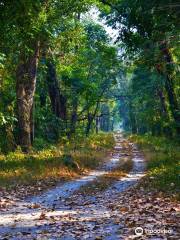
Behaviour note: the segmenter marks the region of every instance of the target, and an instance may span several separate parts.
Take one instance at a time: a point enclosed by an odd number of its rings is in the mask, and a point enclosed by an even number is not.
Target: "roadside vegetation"
[[[38,185],[40,190],[54,184],[57,182],[70,179],[97,167],[106,160],[108,154],[114,146],[114,139],[112,134],[98,133],[100,134],[92,134],[87,138],[79,137],[70,142],[66,138],[63,143],[60,143],[56,145],[52,145],[44,149],[37,151],[35,148],[31,153],[26,154],[19,150],[17,150],[6,155],[0,155],[0,186],[10,189],[19,186],[36,184],[34,186]]]
[[[129,138],[137,143],[141,150],[143,151],[145,159],[147,160],[147,168],[148,172],[147,176],[145,180],[145,186],[150,189],[153,188],[157,190],[172,196],[176,198],[180,198],[180,188],[179,190],[180,182],[180,148],[178,140],[174,139],[171,139],[163,137],[157,137],[146,134],[147,135],[133,135]]]

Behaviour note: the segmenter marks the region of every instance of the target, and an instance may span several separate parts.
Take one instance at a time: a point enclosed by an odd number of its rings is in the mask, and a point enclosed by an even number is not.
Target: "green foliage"
[[[25,154],[19,149],[6,155],[0,155],[0,185],[6,187],[11,188],[17,185],[29,184],[36,183],[41,180],[51,181],[60,180],[64,178],[71,178],[71,177],[81,173],[82,171],[87,170],[93,169],[99,165],[100,163],[104,161],[104,158],[109,150],[111,150],[114,144],[114,140],[112,134],[106,134],[102,133],[95,136],[92,135],[85,139],[83,138],[77,140],[78,144],[70,142],[66,139],[66,144],[50,145],[44,145],[44,149],[39,150],[37,149],[32,152],[28,154]],[[35,143],[42,148],[43,143],[40,139]]]
[[[130,138],[137,143],[143,151],[146,159],[147,159],[148,175],[148,183],[147,187],[152,187],[167,193],[172,193],[179,194],[179,189],[180,177],[179,173],[180,167],[180,150],[179,143],[177,139],[172,140],[162,137],[153,137],[149,135],[142,136],[134,135]]]
[[[151,132],[154,134],[179,135],[179,125],[180,117],[179,96],[178,91],[179,87],[177,63],[178,55],[178,42],[176,37],[179,33],[178,22],[179,15],[178,11],[178,7],[175,1],[155,1],[145,1],[141,0],[137,1],[126,0],[106,1],[102,1],[107,7],[101,15],[106,19],[107,24],[118,30],[119,34],[117,41],[122,49],[121,54],[124,64],[126,72],[131,73],[131,77],[126,76],[127,81],[132,82],[125,85],[128,98],[121,103],[121,110],[124,114],[124,125],[128,130],[130,129],[134,132]],[[128,111],[124,113],[125,107]],[[125,88],[121,87],[121,91]],[[133,76],[132,74],[133,67]]]
[[[32,91],[32,96],[34,103],[32,117],[30,121],[30,127],[35,136],[34,146],[40,148],[46,145],[57,142],[67,136],[86,132],[86,126],[88,123],[88,116],[91,115],[90,129],[94,130],[96,116],[100,113],[100,101],[106,97],[107,93],[115,82],[118,66],[117,53],[117,49],[110,45],[109,39],[103,27],[93,22],[84,22],[80,19],[84,12],[88,11],[96,1],[91,0],[71,1],[32,1],[30,0],[25,3],[21,1],[14,3],[10,1],[2,1],[0,5],[0,10],[2,18],[0,25],[1,29],[0,72],[1,81],[0,89],[1,93],[0,98],[0,128],[2,125],[0,137],[0,147],[3,152],[13,151],[21,142],[22,136],[20,136],[22,126],[28,123],[28,111],[24,117],[27,121],[22,125],[19,114],[19,98],[25,98],[28,110],[29,99],[26,95]],[[39,46],[40,55],[37,60],[38,62],[38,69],[27,69],[32,67],[32,60],[36,46]],[[63,100],[63,102],[59,109],[65,108],[65,117],[57,116],[53,104]],[[56,72],[50,75],[50,81],[56,92],[50,94],[51,89],[49,87],[47,77],[49,73],[48,63],[52,64]],[[30,83],[30,76],[33,75],[28,73],[34,73],[37,80],[34,84]],[[18,97],[18,89],[24,89],[21,97]],[[20,79],[18,69],[22,69]],[[56,98],[53,103],[51,98],[52,95]],[[35,98],[33,88],[36,89]],[[75,114],[75,120],[72,119]]]

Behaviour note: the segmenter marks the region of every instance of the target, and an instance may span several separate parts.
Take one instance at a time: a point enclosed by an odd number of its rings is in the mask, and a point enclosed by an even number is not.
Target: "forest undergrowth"
[[[178,139],[171,139],[163,137],[157,137],[146,134],[147,135],[130,135],[130,139],[137,143],[139,147],[143,153],[145,158],[147,161],[147,171],[148,169],[147,176],[143,180],[143,185],[145,185],[146,189],[153,189],[176,198],[180,199],[180,193],[179,189],[180,179],[180,148]]]
[[[26,154],[19,149],[6,155],[0,155],[0,187],[7,190],[7,189],[12,190],[10,189],[22,188],[22,186],[26,186],[26,192],[23,188],[24,194],[32,193],[32,188],[34,192],[39,192],[46,188],[56,185],[60,181],[65,181],[76,177],[91,170],[96,168],[106,160],[109,152],[111,151],[114,145],[114,139],[112,134],[98,133],[100,134],[93,134],[86,138],[81,137],[77,137],[70,141],[66,139],[63,143],[61,142],[55,145],[52,145],[47,148],[37,151],[39,150],[33,149],[30,153]]]

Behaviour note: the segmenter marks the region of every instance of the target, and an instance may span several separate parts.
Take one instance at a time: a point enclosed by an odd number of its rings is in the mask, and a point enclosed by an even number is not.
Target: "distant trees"
[[[177,37],[179,33],[178,23],[179,15],[179,7],[176,1],[167,0],[149,1],[140,0],[136,1],[128,0],[114,0],[116,1],[103,0],[102,2],[106,7],[102,15],[106,18],[108,24],[119,30],[119,35],[118,40],[123,48],[124,56],[128,61],[134,64],[138,69],[141,64],[141,73],[135,70],[134,74],[137,76],[132,78],[132,84],[131,91],[135,92],[134,87],[138,85],[139,98],[146,99],[150,102],[143,107],[141,100],[138,105],[137,101],[135,106],[145,115],[146,111],[146,118],[145,122],[142,122],[142,127],[144,123],[153,120],[147,120],[149,117],[154,116],[154,122],[157,122],[159,117],[162,121],[165,119],[169,122],[172,128],[176,129],[176,133],[180,135],[180,108],[178,94],[178,85],[179,87],[178,76],[177,61],[179,54]],[[142,75],[142,64],[144,69],[149,69],[149,76],[154,75],[156,80],[149,80],[148,74]],[[163,113],[160,117],[157,114],[159,107]],[[135,104],[133,97],[132,96],[130,107]],[[151,88],[151,94],[147,96],[149,88]],[[134,124],[134,116],[130,116],[132,117],[131,123]],[[149,131],[149,129],[143,127],[143,131]],[[145,123],[151,128],[152,124]],[[133,114],[131,110],[129,110],[131,115]],[[157,101],[159,102],[157,107]]]

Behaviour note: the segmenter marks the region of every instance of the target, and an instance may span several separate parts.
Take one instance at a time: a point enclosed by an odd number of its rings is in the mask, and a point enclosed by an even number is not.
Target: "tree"
[[[44,49],[44,45],[47,45],[62,32],[58,23],[67,18],[71,18],[76,13],[82,12],[87,10],[92,1],[81,1],[77,2],[71,1],[65,2],[52,0],[50,1],[22,1],[24,0],[16,2],[8,1],[2,1],[0,6],[2,15],[2,23],[1,23],[3,35],[2,47],[4,47],[4,53],[7,54],[13,53],[12,62],[15,58],[16,82],[17,108],[19,128],[19,142],[24,151],[28,151],[31,146],[32,142],[33,123],[32,120],[34,96],[36,85],[37,69],[41,50]],[[6,35],[5,32],[9,32]]]
[[[177,27],[179,15],[178,7],[175,1],[165,0],[167,1],[145,1],[141,0],[135,1],[127,0],[129,1],[119,0],[113,1],[103,0],[101,2],[109,7],[104,14],[108,24],[117,29],[119,29],[119,41],[123,42],[128,54],[134,54],[134,58],[137,59],[142,56],[146,56],[144,59],[144,64],[150,68],[148,69],[154,68],[160,75],[164,77],[164,86],[166,93],[172,116],[176,125],[176,129],[178,134],[180,133],[180,129],[179,124],[180,120],[179,107],[176,90],[176,63],[173,56],[177,47],[176,35],[179,31]]]

